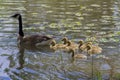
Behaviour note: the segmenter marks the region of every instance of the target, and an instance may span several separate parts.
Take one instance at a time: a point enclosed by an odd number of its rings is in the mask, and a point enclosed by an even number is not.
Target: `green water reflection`
[[[99,43],[99,44],[103,49],[103,50],[102,54],[110,58],[110,60],[98,59],[95,58],[93,68],[94,80],[119,80],[120,78],[120,71],[119,67],[120,67],[119,61],[120,61],[119,57],[120,49],[119,51],[120,45],[119,41],[120,37],[120,21],[119,17],[120,11],[120,1],[118,0],[97,0],[99,1],[93,0],[51,0],[53,1],[47,0],[0,0],[0,79],[10,80],[10,79],[14,80],[18,79],[19,80],[71,80],[93,80],[91,73],[92,68],[91,63],[91,57],[87,60],[78,60],[72,61],[69,54],[67,54],[61,51],[52,52],[52,51],[41,49],[40,50],[32,49],[18,48],[17,45],[17,38],[18,26],[17,22],[12,19],[10,19],[10,16],[15,13],[20,13],[23,15],[23,19],[24,31],[26,35],[35,34],[42,34],[46,35],[55,36],[55,39],[59,42],[62,37],[66,36],[70,39],[76,42],[80,40],[80,39],[87,40],[93,40],[93,38],[95,38],[95,42]]]

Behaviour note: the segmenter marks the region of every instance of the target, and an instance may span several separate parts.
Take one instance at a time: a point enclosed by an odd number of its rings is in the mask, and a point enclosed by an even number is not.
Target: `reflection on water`
[[[48,0],[40,0],[36,1],[28,0],[1,0],[0,3],[0,52],[0,79],[11,80],[9,79],[17,80],[15,79],[22,80],[29,80],[31,77],[31,80],[49,80],[47,79],[54,80],[91,80],[93,79],[91,74],[93,73],[95,80],[97,80],[101,78],[108,80],[119,80],[120,78],[120,71],[119,66],[120,68],[119,61],[120,61],[119,57],[120,49],[119,51],[120,43],[119,45],[120,31],[120,21],[119,17],[120,9],[120,4],[119,0],[113,1],[115,0],[108,0],[110,1],[102,0],[98,1],[94,0],[64,0],[66,1],[53,0],[52,2]],[[51,51],[46,47],[38,49],[31,49],[29,46],[28,48],[22,47],[18,48],[17,45],[17,36],[18,26],[17,22],[12,19],[8,17],[15,13],[20,13],[24,16],[23,17],[24,28],[25,34],[31,35],[29,34],[35,34],[39,33],[42,34],[55,36],[55,38],[58,42],[60,41],[62,37],[66,36],[70,39],[77,42],[81,39],[86,40],[93,40],[98,43],[103,49],[102,55],[104,55],[110,58],[110,60],[101,59],[98,59],[94,57],[94,65],[92,65],[91,64],[91,57],[88,58],[88,60],[78,60],[72,61],[69,54],[67,54],[61,51],[57,51],[55,52]],[[93,66],[93,72],[92,70],[92,66]]]

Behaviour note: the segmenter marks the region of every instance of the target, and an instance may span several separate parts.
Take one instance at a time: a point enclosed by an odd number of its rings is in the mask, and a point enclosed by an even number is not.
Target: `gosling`
[[[87,52],[89,56],[90,54],[90,56],[94,54],[98,54],[102,53],[102,48],[98,46],[89,44],[88,46],[87,44]]]
[[[68,52],[72,53],[71,57],[72,55],[72,58],[83,59],[87,59],[87,56],[83,54],[78,53],[76,54],[75,55],[75,50],[74,49],[70,49],[70,51]]]
[[[63,49],[67,46],[64,44],[56,44],[56,41],[54,40],[52,40],[50,44],[50,48],[54,50]]]

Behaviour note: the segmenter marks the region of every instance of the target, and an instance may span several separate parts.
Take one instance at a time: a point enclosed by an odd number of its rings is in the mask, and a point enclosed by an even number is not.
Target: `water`
[[[120,37],[120,1],[118,0],[108,0],[110,1],[102,0],[67,0],[63,1],[55,0],[52,1],[46,0],[35,1],[31,0],[0,0],[0,79],[7,80],[88,80],[92,79],[92,67],[94,68],[93,69],[94,79],[97,80],[101,75],[103,80],[119,80],[120,78],[120,68],[119,61],[120,61],[119,57],[120,49],[119,51],[120,45],[119,41]],[[94,58],[95,59],[93,64],[95,65],[91,66],[91,58],[90,56],[88,60],[77,60],[73,61],[70,56],[70,55],[61,51],[54,52],[52,51],[47,50],[46,48],[38,50],[33,50],[30,48],[26,49],[17,47],[17,39],[18,25],[16,20],[10,18],[10,16],[14,14],[15,13],[21,13],[23,17],[23,19],[24,31],[26,35],[35,34],[41,34],[45,35],[54,36],[57,41],[59,42],[62,38],[62,37],[66,36],[70,39],[77,42],[81,39],[86,40],[91,40],[95,39],[95,42],[99,43],[99,44],[103,49],[102,55],[107,56],[110,60],[106,60],[101,58],[100,59]]]

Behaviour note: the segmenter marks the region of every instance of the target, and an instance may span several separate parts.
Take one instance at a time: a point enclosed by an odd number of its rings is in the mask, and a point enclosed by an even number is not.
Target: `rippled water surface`
[[[120,63],[119,65],[120,59],[120,5],[120,1],[118,0],[0,0],[0,80],[120,80]],[[66,36],[67,37],[73,41],[77,42],[81,39],[86,40],[92,40],[98,43],[103,48],[103,52],[100,54],[109,58],[108,60],[101,58],[99,58],[93,57],[93,65],[91,61],[92,58],[90,57],[89,56],[87,60],[73,60],[70,55],[62,51],[56,51],[54,52],[50,50],[46,47],[41,48],[36,50],[37,49],[25,48],[18,48],[17,46],[17,42],[18,22],[15,20],[9,17],[15,13],[21,13],[23,17],[23,21],[24,31],[26,35],[35,34],[41,34],[45,35],[54,36],[56,41],[59,42],[62,38]]]

